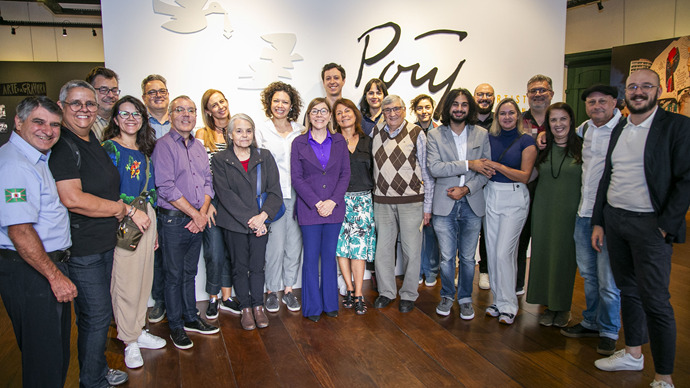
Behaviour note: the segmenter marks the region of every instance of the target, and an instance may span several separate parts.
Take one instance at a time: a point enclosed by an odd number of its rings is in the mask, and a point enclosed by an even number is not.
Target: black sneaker
[[[171,333],[170,337],[173,343],[177,348],[182,349],[188,349],[192,347],[193,343],[183,329],[171,329]]]
[[[209,300],[209,304],[207,309],[206,312],[206,318],[209,319],[215,319],[217,318],[219,314],[218,309],[218,303],[219,305],[218,299],[214,297]]]
[[[202,334],[214,334],[219,332],[219,328],[211,325],[207,323],[202,319],[197,317],[197,319],[191,322],[184,322],[184,331],[195,332]]]
[[[241,315],[241,309],[238,302],[237,302],[231,298],[229,298],[229,299],[221,301],[219,307],[223,310],[228,311],[236,315]]]
[[[156,301],[154,305],[150,311],[148,315],[148,321],[151,323],[156,323],[161,321],[164,319],[166,311],[165,306],[163,301]]]
[[[561,334],[567,337],[572,338],[597,337],[599,337],[599,333],[597,330],[593,330],[586,328],[579,323],[573,326],[564,328],[560,330]]]
[[[105,377],[109,385],[113,386],[117,386],[125,383],[128,379],[128,374],[123,371],[115,369],[109,369]]]
[[[599,343],[597,347],[597,353],[609,356],[614,354],[616,349],[616,340],[606,337],[600,337],[600,339]]]

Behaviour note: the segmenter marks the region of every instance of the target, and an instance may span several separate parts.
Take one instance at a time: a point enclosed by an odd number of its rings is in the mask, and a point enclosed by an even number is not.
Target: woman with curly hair
[[[302,248],[301,230],[293,214],[296,195],[291,183],[291,148],[293,140],[301,134],[303,127],[297,123],[302,102],[298,91],[290,85],[279,81],[269,84],[261,93],[261,100],[268,120],[256,127],[256,140],[258,148],[267,148],[272,154],[279,169],[280,183],[285,209],[285,216],[271,224],[270,235],[266,248],[266,259],[265,278],[267,293],[265,307],[268,312],[279,312],[280,304],[277,293],[283,289],[282,301],[290,311],[299,311],[302,305],[292,291],[297,280]]]

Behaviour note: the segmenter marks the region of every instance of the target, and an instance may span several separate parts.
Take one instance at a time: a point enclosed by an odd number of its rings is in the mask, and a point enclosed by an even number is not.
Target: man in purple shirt
[[[197,314],[195,295],[195,279],[202,241],[202,233],[207,223],[206,213],[213,195],[212,178],[205,148],[191,136],[196,120],[196,106],[188,96],[179,96],[170,103],[169,110],[171,130],[157,141],[152,157],[156,170],[155,180],[158,191],[159,221],[159,240],[163,256],[163,266],[165,273],[165,301],[172,340],[175,346],[181,349],[189,349],[194,345],[187,335],[186,331],[208,334],[218,333],[219,329],[203,321]]]

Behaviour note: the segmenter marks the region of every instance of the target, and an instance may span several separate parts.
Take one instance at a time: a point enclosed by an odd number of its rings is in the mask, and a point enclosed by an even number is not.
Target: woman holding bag
[[[152,288],[154,250],[158,248],[156,223],[151,221],[151,226],[143,232],[141,239],[135,248],[122,248],[120,242],[115,249],[110,289],[114,316],[118,331],[117,337],[125,343],[125,363],[128,368],[137,368],[143,365],[140,348],[157,349],[164,347],[167,342],[163,339],[153,335],[144,330],[148,298]],[[149,126],[147,110],[141,101],[131,96],[125,96],[115,103],[109,125],[105,130],[102,145],[120,174],[120,199],[127,204],[133,204],[140,195],[146,199],[145,209],[150,220],[155,220],[156,193],[153,167],[150,158],[155,142],[155,131]],[[142,211],[133,206],[132,213]]]
[[[264,310],[263,290],[265,281],[264,268],[268,232],[266,221],[276,220],[282,204],[282,196],[277,165],[271,153],[265,149],[258,149],[254,138],[255,124],[248,115],[240,113],[235,115],[230,119],[228,131],[228,148],[216,154],[212,160],[213,182],[219,204],[216,222],[222,228],[226,246],[230,253],[233,272],[233,283],[241,311],[241,324],[244,330],[267,327],[269,322]],[[260,201],[256,200],[265,197]]]

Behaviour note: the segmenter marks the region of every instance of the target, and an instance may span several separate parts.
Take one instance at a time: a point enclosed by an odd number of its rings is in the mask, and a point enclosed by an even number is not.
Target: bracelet
[[[136,215],[137,209],[137,208],[133,206],[131,207],[134,209],[131,216],[129,217],[132,217],[135,213]]]
[[[133,212],[137,209],[133,206],[130,206],[130,208],[126,215],[129,217],[130,217],[135,213]]]

